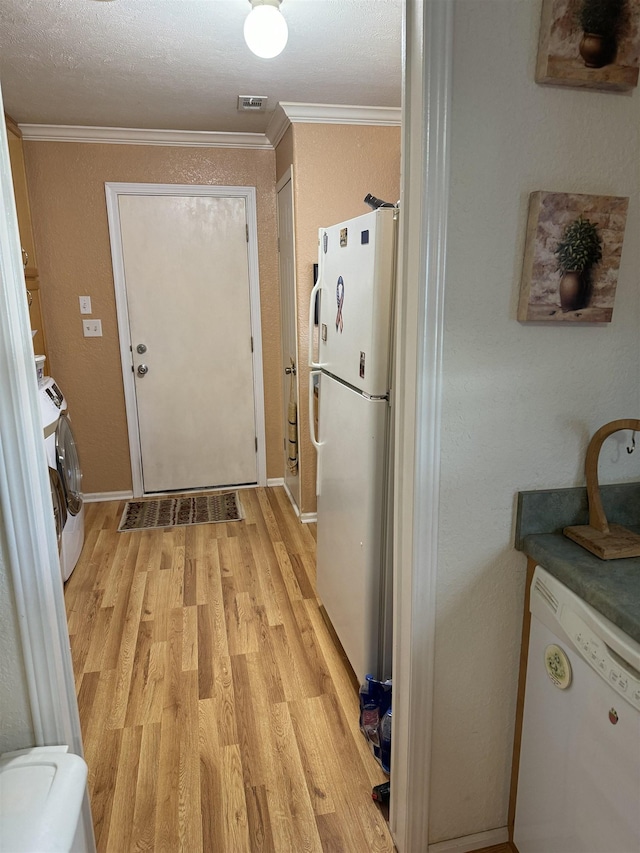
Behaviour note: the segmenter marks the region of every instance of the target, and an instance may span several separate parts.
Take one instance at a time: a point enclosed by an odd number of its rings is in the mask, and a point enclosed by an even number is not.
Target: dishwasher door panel
[[[514,840],[520,853],[638,853],[640,849],[640,713],[613,690],[580,656],[560,629],[561,639],[532,615],[516,810]],[[552,644],[560,646],[571,663],[572,681],[566,689],[557,688],[546,672],[545,649]]]

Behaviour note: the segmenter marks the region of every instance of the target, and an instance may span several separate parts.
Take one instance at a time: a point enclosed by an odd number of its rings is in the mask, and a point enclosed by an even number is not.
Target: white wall
[[[513,549],[516,492],[520,490],[583,485],[584,455],[589,438],[598,427],[618,417],[640,417],[640,303],[638,242],[639,212],[638,184],[640,93],[616,94],[538,86],[533,82],[541,2],[529,0],[458,0],[455,13],[451,185],[445,314],[441,509],[439,535],[435,702],[430,842],[506,826],[526,558]],[[595,327],[518,324],[516,314],[529,193],[538,190],[631,196],[613,323]],[[616,445],[607,449],[602,481],[638,480],[638,461]]]
[[[34,745],[35,739],[32,723],[21,642],[19,635],[13,588],[5,557],[6,545],[2,528],[0,539],[0,753]]]

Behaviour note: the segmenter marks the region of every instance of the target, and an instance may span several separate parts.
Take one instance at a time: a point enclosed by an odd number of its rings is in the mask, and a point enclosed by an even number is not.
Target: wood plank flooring
[[[81,559],[64,589],[98,851],[121,853],[128,851],[239,853],[243,851],[344,851],[350,853],[394,850],[381,810],[371,799],[371,786],[386,780],[358,730],[358,697],[352,674],[325,623],[314,590],[315,562],[315,525],[300,525],[282,488],[240,491],[244,521],[122,533],[116,531],[125,502],[89,504],[86,513],[86,541]]]

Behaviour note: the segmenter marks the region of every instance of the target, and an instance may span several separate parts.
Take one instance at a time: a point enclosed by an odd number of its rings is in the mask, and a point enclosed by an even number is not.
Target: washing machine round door
[[[55,522],[59,556],[61,554],[62,542],[62,532],[67,520],[67,513],[66,502],[61,478],[57,470],[48,467],[53,508]]]
[[[82,506],[81,481],[82,475],[75,441],[67,414],[63,412],[60,417],[56,431],[56,446],[57,466],[63,484],[67,508],[70,514],[75,516],[79,513]]]

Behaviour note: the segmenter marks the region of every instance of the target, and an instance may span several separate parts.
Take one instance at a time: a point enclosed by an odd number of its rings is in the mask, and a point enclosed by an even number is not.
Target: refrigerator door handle
[[[308,351],[308,366],[312,369],[318,370],[326,366],[326,365],[319,362],[314,362],[313,343],[314,345],[314,332],[313,334],[314,325],[315,301],[316,295],[321,288],[321,280],[319,277],[311,292],[309,310],[309,318]]]
[[[310,436],[312,443],[318,451],[323,444],[323,442],[319,441],[316,435],[315,430],[314,394],[314,386],[313,377],[321,374],[319,370],[311,370],[309,374],[309,422]]]

